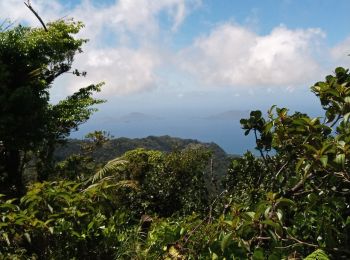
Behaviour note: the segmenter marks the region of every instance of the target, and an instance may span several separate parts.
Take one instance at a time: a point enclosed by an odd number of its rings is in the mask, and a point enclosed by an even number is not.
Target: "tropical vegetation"
[[[86,40],[75,37],[83,25],[79,22],[59,20],[48,24],[43,28],[20,26],[0,30],[0,194],[0,259],[270,259],[350,259],[350,74],[348,69],[336,68],[334,73],[311,87],[311,91],[318,97],[325,112],[323,117],[312,118],[301,112],[292,113],[286,108],[271,107],[265,117],[261,111],[252,111],[249,118],[240,120],[245,135],[253,134],[259,156],[249,152],[238,158],[232,158],[224,175],[215,174],[212,164],[213,152],[202,144],[193,144],[167,151],[149,150],[141,148],[131,150],[107,161],[96,161],[95,152],[111,138],[100,130],[89,134],[86,141],[78,144],[77,152],[64,156],[58,161],[54,150],[67,141],[67,137],[96,110],[94,106],[104,101],[92,97],[93,93],[100,91],[101,83],[86,87],[56,104],[50,104],[49,90],[54,80],[64,73],[71,72],[79,77],[86,74],[72,68],[72,62]]]

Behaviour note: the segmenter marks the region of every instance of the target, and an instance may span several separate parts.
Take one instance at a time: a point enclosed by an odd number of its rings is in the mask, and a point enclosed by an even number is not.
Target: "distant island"
[[[231,110],[215,114],[205,117],[204,118],[204,119],[213,120],[240,120],[241,118],[245,118],[249,116],[250,111],[248,110]]]
[[[117,120],[120,121],[127,123],[129,122],[136,121],[155,120],[159,120],[163,118],[156,116],[143,113],[139,112],[132,112],[118,118]]]

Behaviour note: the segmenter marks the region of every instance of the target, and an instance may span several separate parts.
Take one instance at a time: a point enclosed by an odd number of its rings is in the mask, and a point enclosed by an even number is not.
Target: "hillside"
[[[181,150],[193,146],[202,146],[213,152],[212,163],[213,171],[216,176],[222,176],[225,174],[230,158],[238,156],[234,155],[228,155],[221,147],[214,143],[204,143],[197,140],[172,137],[165,135],[167,136],[149,136],[145,138],[138,138],[132,139],[123,137],[112,139],[103,144],[103,146],[96,149],[92,155],[95,161],[103,163],[120,156],[124,154],[125,152],[139,148],[143,148],[149,150],[158,150],[164,152],[170,152],[176,150]],[[64,145],[57,147],[55,154],[55,161],[62,161],[70,155],[80,153],[81,146],[86,140],[71,139]]]

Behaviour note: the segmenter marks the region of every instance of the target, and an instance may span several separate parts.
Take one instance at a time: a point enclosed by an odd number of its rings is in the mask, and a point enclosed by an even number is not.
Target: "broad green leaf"
[[[9,247],[11,244],[7,233],[5,232],[3,233],[2,234],[2,235],[6,242]]]
[[[344,115],[344,122],[348,122],[349,121],[350,113],[350,112]]]
[[[48,208],[51,214],[52,212],[53,214],[53,209],[51,205],[49,204],[47,204]]]
[[[225,235],[221,241],[220,245],[222,252],[224,252],[226,248],[229,244],[232,239],[233,236],[232,233],[229,233]]]
[[[296,164],[296,172],[299,172],[299,170],[301,166],[304,162],[306,158],[301,158],[297,161],[299,162]]]
[[[336,163],[342,166],[343,169],[345,166],[345,154],[337,154],[335,160],[334,158],[335,163]]]
[[[346,226],[350,225],[350,216],[348,216],[345,223]]]
[[[254,260],[265,260],[264,251],[262,248],[257,248],[254,250],[253,259]]]
[[[54,227],[49,227],[49,231],[52,235],[54,232]]]
[[[29,243],[31,243],[31,239],[30,234],[26,232],[25,234],[24,232],[24,236],[28,242]]]
[[[326,168],[328,161],[328,156],[326,155],[322,155],[324,156],[321,156],[319,160],[320,160],[324,168],[325,166]]]
[[[296,206],[296,204],[293,200],[285,198],[279,198],[281,199],[277,199],[276,204],[277,202],[278,206],[283,206],[281,207],[285,206],[289,207],[294,206],[292,207]]]
[[[305,258],[303,259],[306,260],[329,260],[329,258],[326,254],[322,249],[318,249],[312,253]]]

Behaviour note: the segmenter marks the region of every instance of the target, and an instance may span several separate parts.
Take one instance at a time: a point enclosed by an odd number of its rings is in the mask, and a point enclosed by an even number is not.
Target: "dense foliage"
[[[0,29],[0,160],[1,164],[0,171],[1,187],[19,195],[24,191],[23,174],[25,165],[31,161],[36,161],[37,177],[40,181],[45,180],[52,167],[51,161],[55,145],[65,139],[71,131],[77,129],[78,125],[86,121],[95,109],[90,106],[103,102],[91,97],[94,92],[99,91],[101,84],[86,87],[54,105],[50,103],[49,90],[55,79],[64,73],[70,72],[75,54],[81,52],[81,46],[87,41],[83,39],[76,39],[72,37],[79,32],[83,25],[79,22],[59,20],[48,24],[46,29],[26,27],[20,25],[13,28]],[[75,69],[72,73],[76,75],[86,75]]]
[[[0,97],[1,102],[0,127],[0,162],[2,193],[0,200],[0,258],[9,259],[267,259],[349,259],[350,229],[350,75],[347,69],[337,68],[334,75],[327,76],[325,81],[317,82],[311,89],[320,100],[326,117],[311,118],[300,112],[290,114],[288,109],[273,106],[264,118],[261,111],[252,111],[249,118],[240,120],[246,135],[253,133],[260,156],[255,156],[249,152],[242,157],[233,159],[221,186],[214,183],[210,151],[197,144],[166,152],[142,149],[134,149],[104,163],[95,159],[94,152],[110,140],[103,132],[98,131],[89,135],[77,152],[53,164],[52,157],[55,145],[89,117],[92,105],[101,102],[90,97],[92,92],[99,90],[99,86],[89,86],[56,105],[48,104],[48,90],[54,78],[69,69],[75,53],[84,41],[72,39],[72,35],[79,31],[81,24],[59,21],[48,25],[47,30],[18,27],[0,32]],[[42,182],[32,182],[23,196],[25,188],[11,179],[14,169],[21,179],[26,172],[19,170],[25,155],[39,162],[33,171]],[[18,102],[25,104],[31,112],[22,109]],[[19,122],[29,125],[19,129]],[[13,185],[18,193],[10,192]],[[50,169],[50,174],[43,174]]]

